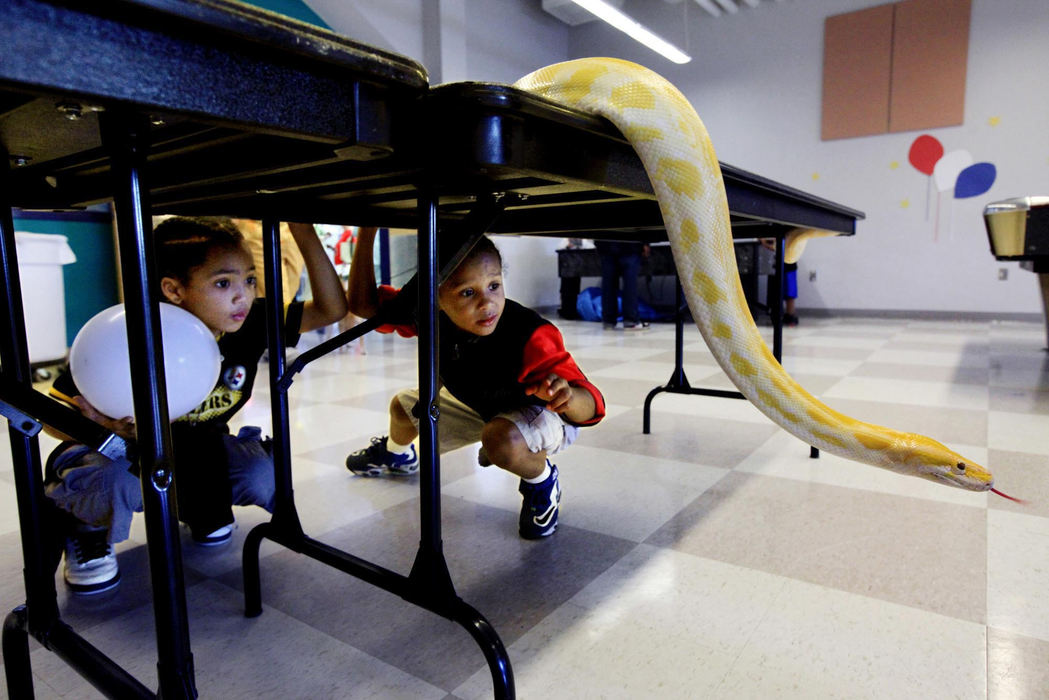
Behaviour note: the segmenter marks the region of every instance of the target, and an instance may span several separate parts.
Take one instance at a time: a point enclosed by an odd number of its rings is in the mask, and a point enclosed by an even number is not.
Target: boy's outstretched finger
[[[545,379],[527,386],[525,388],[526,395],[535,395],[541,398],[548,399],[552,397],[551,387],[555,376],[550,376]]]

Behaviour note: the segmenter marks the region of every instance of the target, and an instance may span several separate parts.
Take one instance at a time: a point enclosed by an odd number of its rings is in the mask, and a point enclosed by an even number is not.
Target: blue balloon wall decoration
[[[996,168],[991,162],[981,162],[968,166],[960,172],[955,183],[954,198],[968,198],[983,194],[989,190],[996,178]]]

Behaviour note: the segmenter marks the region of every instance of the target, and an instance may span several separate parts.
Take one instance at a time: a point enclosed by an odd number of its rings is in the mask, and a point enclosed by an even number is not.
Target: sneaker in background
[[[525,539],[539,539],[553,534],[558,524],[558,515],[561,492],[559,485],[557,467],[549,462],[550,474],[543,482],[532,484],[522,480],[519,487],[523,500],[519,520],[519,535]]]
[[[114,588],[120,583],[120,574],[117,559],[112,547],[108,540],[108,528],[98,528],[83,524],[78,524],[71,535],[67,537],[65,551],[65,560],[63,572],[64,579],[72,594],[89,595],[105,592]]]
[[[198,545],[208,547],[215,547],[227,544],[231,541],[234,528],[234,524],[227,524],[205,535],[200,535],[192,534],[193,542]]]
[[[394,454],[387,450],[388,436],[372,437],[370,446],[361,450],[351,453],[346,459],[346,466],[353,473],[361,476],[376,477],[387,473],[398,476],[408,476],[417,473],[419,467],[419,463],[414,444],[410,446],[410,451],[406,454]]]

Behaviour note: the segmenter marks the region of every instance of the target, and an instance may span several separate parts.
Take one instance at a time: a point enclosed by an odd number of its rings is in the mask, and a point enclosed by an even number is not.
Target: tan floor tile
[[[986,523],[985,509],[887,495],[733,472],[722,479],[653,536],[646,543],[671,547],[685,552],[977,622],[985,619],[986,595],[981,585],[958,586],[958,581],[985,581]]]
[[[642,456],[648,456],[715,467],[731,468],[762,444],[779,428],[771,422],[764,424],[674,414],[659,410],[657,397],[651,417],[651,434],[643,434],[643,411],[634,410],[604,421],[588,431],[593,439],[601,440],[601,447]],[[731,400],[709,397],[693,397],[699,400],[725,402]]]
[[[896,429],[923,434],[945,443],[959,443],[971,445],[985,445],[987,440],[987,412],[964,407],[923,406],[885,403],[878,401],[834,397],[826,400],[831,407],[849,416],[863,421]]]
[[[1041,387],[990,387],[990,410],[1018,413],[1031,413],[1045,415],[1049,415],[1049,385]]]
[[[995,485],[1010,496],[1021,499],[1025,503],[1018,503],[994,496],[989,499],[988,503],[991,508],[1025,515],[1049,517],[1049,498],[1045,498],[1049,491],[1049,455],[1015,452],[990,449],[988,463],[995,475]]]
[[[988,385],[988,370],[984,367],[959,367],[954,365],[938,366],[868,361],[851,373],[852,376],[946,383]]]

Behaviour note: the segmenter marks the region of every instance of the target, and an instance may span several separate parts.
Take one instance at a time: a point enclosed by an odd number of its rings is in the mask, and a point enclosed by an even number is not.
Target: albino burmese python
[[[931,438],[862,422],[829,408],[794,381],[770,353],[752,320],[739,279],[733,247],[728,207],[720,166],[703,123],[685,97],[664,78],[641,66],[614,58],[588,58],[552,65],[525,76],[515,86],[561,104],[607,118],[621,131],[640,156],[654,188],[669,237],[677,270],[694,320],[717,361],[742,393],[766,416],[803,441],[829,453],[895,471],[974,491],[994,491],[992,474]],[[800,242],[818,232],[799,229],[793,238]],[[790,257],[798,255],[795,244]]]

